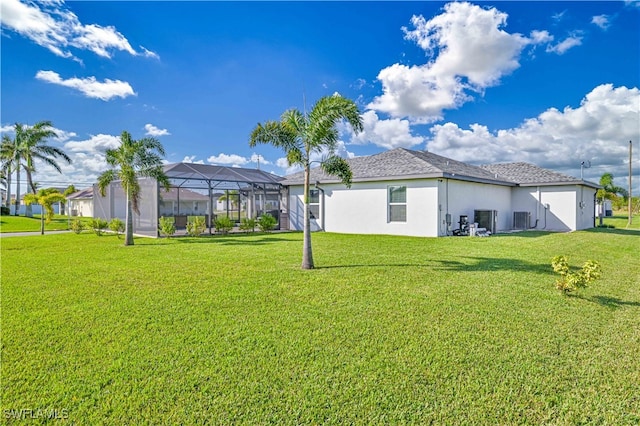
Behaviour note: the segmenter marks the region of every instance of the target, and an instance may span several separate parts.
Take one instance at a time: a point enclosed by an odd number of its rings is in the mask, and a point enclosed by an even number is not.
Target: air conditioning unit
[[[474,210],[474,222],[477,223],[479,228],[484,228],[494,234],[497,228],[497,218],[498,212],[494,210]]]
[[[530,219],[531,215],[530,212],[513,212],[513,228],[519,230],[525,230],[530,228]]]

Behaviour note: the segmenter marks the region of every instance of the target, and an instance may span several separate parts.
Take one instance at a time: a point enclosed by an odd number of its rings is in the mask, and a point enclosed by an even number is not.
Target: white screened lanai
[[[139,206],[140,214],[134,213],[134,234],[158,237],[157,225],[160,217],[174,217],[177,230],[185,227],[189,216],[204,216],[210,234],[216,217],[226,216],[236,223],[246,217],[255,218],[269,212],[285,230],[288,225],[287,207],[280,202],[288,198],[282,195],[283,187],[280,183],[281,177],[257,169],[253,169],[186,163],[175,163],[164,166],[164,172],[168,176],[171,186],[168,192],[153,179],[147,178],[140,179],[141,194]],[[98,189],[94,186],[94,217],[100,217],[109,220],[115,217],[125,220],[126,200],[119,181],[113,182],[107,190],[105,197],[101,197]]]

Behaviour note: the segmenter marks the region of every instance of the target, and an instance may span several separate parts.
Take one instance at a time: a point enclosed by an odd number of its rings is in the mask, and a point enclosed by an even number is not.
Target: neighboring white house
[[[93,186],[73,193],[68,195],[67,198],[69,213],[72,216],[93,217]]]
[[[532,229],[558,231],[570,231],[595,227],[595,193],[599,185],[525,163],[496,164],[478,167],[427,152],[399,148],[367,157],[358,157],[348,160],[353,174],[353,185],[348,189],[335,177],[324,174],[320,168],[312,169],[310,177],[312,229],[343,233],[400,235],[432,237],[451,235],[466,220],[496,232],[518,229]],[[281,183],[289,188],[288,203],[290,229],[303,230],[303,172],[287,176]]]

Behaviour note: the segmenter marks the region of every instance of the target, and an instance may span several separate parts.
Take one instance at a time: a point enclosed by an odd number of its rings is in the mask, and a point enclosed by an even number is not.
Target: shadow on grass
[[[553,272],[549,264],[539,264],[523,261],[518,259],[475,257],[458,257],[462,260],[427,260],[423,263],[410,263],[404,262],[379,264],[381,263],[361,264],[320,266],[315,269],[350,268],[375,267],[425,267],[438,270],[461,272],[496,271],[516,271],[531,272],[540,274],[551,275]],[[468,258],[468,261],[463,260]]]
[[[640,307],[640,301],[626,301],[615,297],[599,295],[588,297],[583,296],[578,294],[569,294],[566,296],[570,297],[584,300],[589,302],[596,303],[602,306],[615,309],[620,308],[624,306]]]
[[[640,237],[640,230],[629,229],[611,228],[606,228],[593,228],[585,230],[586,232],[597,233],[601,233],[632,236]]]
[[[188,237],[186,236],[172,237],[171,240],[186,244],[210,244],[233,245],[261,245],[279,242],[286,242],[291,240],[280,238],[271,234],[263,234],[263,235],[252,233],[254,234],[213,235],[205,235],[198,237]]]

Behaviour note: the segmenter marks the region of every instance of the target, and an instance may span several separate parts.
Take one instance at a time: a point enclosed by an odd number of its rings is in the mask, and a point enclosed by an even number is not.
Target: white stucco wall
[[[580,185],[566,185],[560,186],[523,187],[514,188],[512,202],[514,211],[527,211],[531,213],[531,227],[535,226],[538,219],[536,230],[571,231],[592,228],[593,224],[595,206],[593,196],[594,198],[595,189]]]
[[[511,218],[512,214],[511,201],[511,193],[512,187],[453,180],[449,178],[448,183],[448,196],[447,198],[446,179],[441,184],[441,203],[443,206],[443,219],[448,206],[448,211],[452,216],[452,229],[457,229],[459,226],[460,215],[467,215],[470,223],[474,222],[474,210],[497,210],[497,227],[496,231],[502,231],[511,229]]]
[[[69,203],[69,207],[70,211],[75,211],[76,216],[89,217],[93,217],[93,199],[79,199],[77,200],[71,200]]]
[[[340,184],[331,184],[321,185],[325,195],[321,199],[320,212],[324,214],[324,230],[328,232],[367,234],[378,234],[420,236],[438,236],[438,183],[436,179],[354,183],[350,189]],[[390,222],[388,216],[388,185],[403,185],[407,187],[406,197],[407,215],[407,222]],[[302,186],[290,187],[290,228],[296,230],[303,230],[303,209]],[[319,230],[322,225],[321,220],[312,220],[312,230]]]

